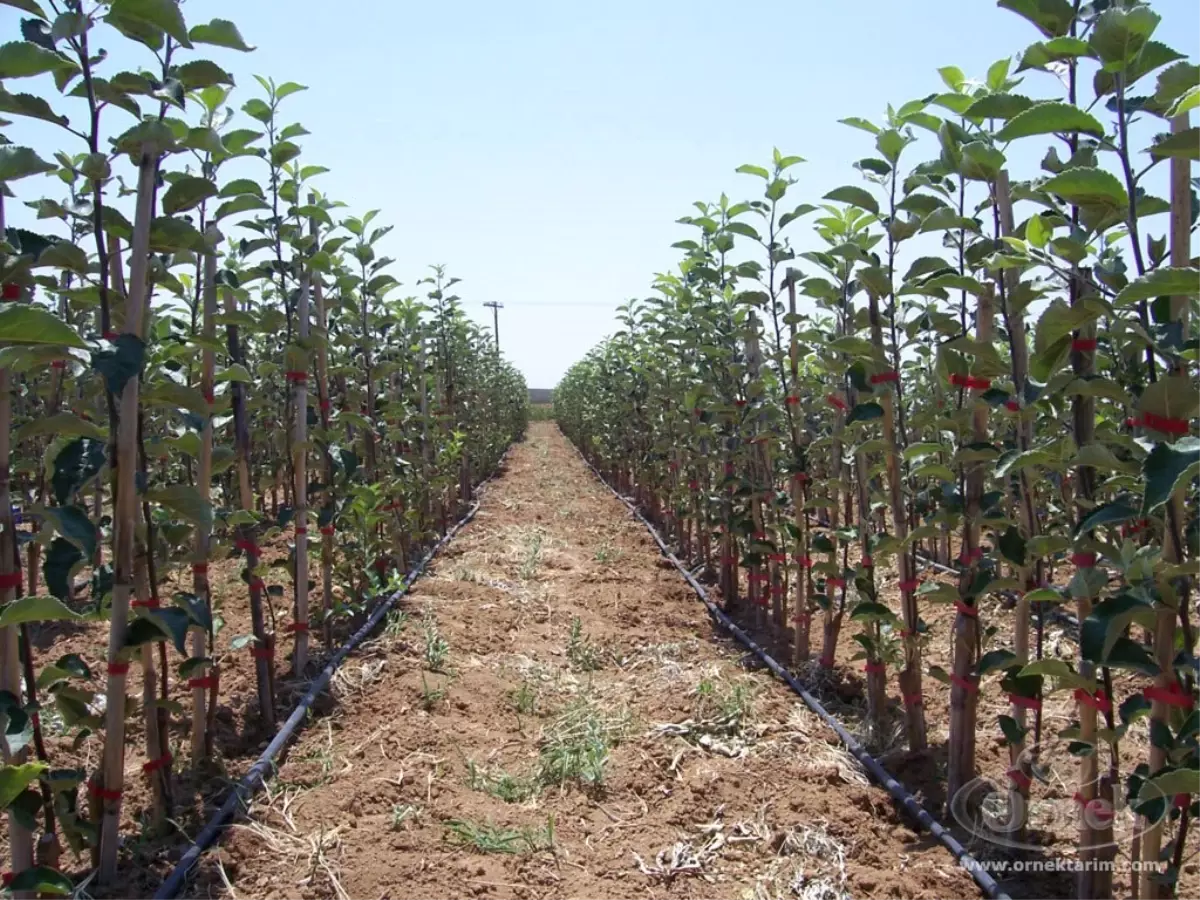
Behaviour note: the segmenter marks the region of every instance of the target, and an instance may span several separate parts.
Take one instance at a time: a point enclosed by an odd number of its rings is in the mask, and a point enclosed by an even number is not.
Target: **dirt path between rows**
[[[264,794],[202,864],[187,897],[425,898],[435,897],[556,898],[696,897],[701,898],[978,897],[980,892],[945,850],[906,827],[883,790],[869,784],[829,731],[784,686],[748,666],[742,652],[714,630],[703,607],[657,550],[643,529],[591,474],[552,423],[536,423],[485,494],[478,517],[448,548],[379,635],[347,662],[335,683],[336,708],[304,732]]]

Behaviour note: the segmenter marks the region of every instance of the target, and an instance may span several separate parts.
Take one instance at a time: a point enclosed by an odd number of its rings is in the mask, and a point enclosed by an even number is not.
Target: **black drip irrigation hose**
[[[263,785],[276,757],[290,740],[306,717],[311,706],[328,685],[334,674],[347,657],[379,624],[382,619],[411,588],[432,560],[464,526],[474,518],[480,506],[482,489],[498,475],[508,455],[507,450],[497,464],[493,473],[476,487],[473,505],[416,564],[405,577],[398,589],[379,604],[365,622],[329,660],[268,746],[247,773],[236,785],[226,801],[205,826],[154,895],[155,900],[173,900],[202,856],[215,842],[239,807]]]
[[[967,851],[960,842],[909,793],[823,706],[818,699],[808,692],[793,675],[725,614],[709,597],[705,589],[677,557],[652,523],[625,497],[612,487],[580,451],[580,457],[596,477],[646,528],[666,558],[672,563],[703,602],[714,620],[731,633],[774,674],[788,685],[821,720],[836,733],[847,749],[881,786],[949,851],[991,900],[1012,900],[1001,889],[999,885]]]

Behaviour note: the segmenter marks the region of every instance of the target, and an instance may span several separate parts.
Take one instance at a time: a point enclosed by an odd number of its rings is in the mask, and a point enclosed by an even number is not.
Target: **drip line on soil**
[[[905,787],[886,770],[823,706],[818,699],[808,692],[796,678],[730,618],[708,595],[704,588],[674,553],[655,527],[635,505],[610,485],[573,442],[569,442],[595,476],[646,528],[664,556],[671,562],[706,606],[711,616],[749,650],[774,674],[786,683],[823,722],[834,731],[847,749],[891,796],[952,854],[959,865],[966,870],[991,900],[1011,900],[998,884],[967,851],[959,841],[912,796]]]
[[[216,840],[238,808],[262,786],[275,758],[295,734],[313,704],[347,656],[379,625],[383,618],[402,597],[406,595],[436,555],[474,518],[480,507],[482,489],[499,474],[510,452],[506,451],[497,464],[492,474],[475,488],[475,498],[470,508],[415,565],[404,578],[399,588],[379,604],[365,622],[329,660],[262,754],[243,778],[238,782],[225,802],[204,827],[172,871],[168,874],[154,896],[155,900],[173,900],[185,882],[190,872]]]

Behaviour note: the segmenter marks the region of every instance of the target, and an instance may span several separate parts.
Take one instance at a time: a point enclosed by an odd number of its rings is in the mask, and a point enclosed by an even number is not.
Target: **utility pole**
[[[483,306],[493,309],[495,342],[497,355],[500,351],[498,325],[498,310],[503,308],[503,304],[495,301],[483,302]]]

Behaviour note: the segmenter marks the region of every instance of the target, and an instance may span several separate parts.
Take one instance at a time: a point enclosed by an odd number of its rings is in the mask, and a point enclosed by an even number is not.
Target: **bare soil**
[[[589,472],[553,425],[539,422],[512,455],[505,474],[487,489],[480,513],[403,603],[404,614],[345,665],[331,713],[304,732],[266,792],[202,864],[188,889],[191,897],[763,897],[976,897],[980,891],[944,849],[913,830],[801,702],[714,630],[702,606],[639,525]],[[439,637],[449,645],[444,660],[438,660]]]

